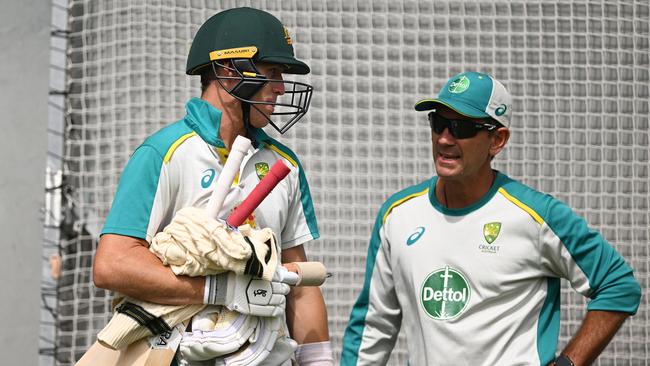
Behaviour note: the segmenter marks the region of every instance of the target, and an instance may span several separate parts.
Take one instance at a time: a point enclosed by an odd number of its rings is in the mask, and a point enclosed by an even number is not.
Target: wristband
[[[573,362],[569,357],[564,354],[559,354],[561,355],[557,357],[555,361],[555,365],[558,366],[575,366]]]
[[[209,275],[205,276],[205,280],[203,300],[203,304],[216,304],[217,286],[217,279],[215,275]]]
[[[325,341],[323,342],[317,342],[298,345],[295,354],[296,362],[302,366],[333,366],[334,363],[330,341]]]

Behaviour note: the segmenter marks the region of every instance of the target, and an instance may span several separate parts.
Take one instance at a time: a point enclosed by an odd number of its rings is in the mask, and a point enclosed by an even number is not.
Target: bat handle
[[[213,191],[206,208],[206,212],[209,217],[217,218],[228,192],[244,158],[251,146],[251,142],[248,138],[241,136],[237,136],[231,147],[227,160],[218,177]]]
[[[277,160],[266,175],[249,194],[240,205],[235,208],[226,221],[229,226],[233,227],[237,227],[241,225],[259,205],[279,182],[286,177],[290,170],[281,160]]]
[[[331,274],[327,272],[325,266],[320,262],[290,262],[282,264],[288,270],[296,273],[299,275],[299,279],[295,286],[319,286],[323,284],[327,278],[331,276]]]

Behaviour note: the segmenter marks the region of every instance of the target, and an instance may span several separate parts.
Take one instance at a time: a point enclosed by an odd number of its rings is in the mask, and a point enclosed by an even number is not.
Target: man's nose
[[[455,138],[451,133],[449,129],[449,127],[445,127],[441,133],[439,134],[437,139],[439,143],[446,144],[451,144],[455,143]]]
[[[281,81],[277,81],[279,82],[271,82],[271,84],[272,92],[279,95],[283,95],[285,92],[285,83]],[[283,80],[281,76],[278,80]]]

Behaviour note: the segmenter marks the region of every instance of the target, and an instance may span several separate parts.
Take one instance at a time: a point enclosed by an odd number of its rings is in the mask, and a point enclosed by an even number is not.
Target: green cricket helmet
[[[251,104],[255,109],[258,104],[274,105],[273,115],[283,120],[282,126],[278,126],[268,118],[270,124],[280,133],[284,133],[300,119],[308,110],[313,89],[311,85],[295,81],[271,80],[259,72],[255,65],[259,63],[279,64],[283,66],[283,74],[307,74],[311,71],[305,63],[295,58],[291,38],[287,28],[274,16],[264,11],[247,7],[243,7],[222,11],[208,19],[198,30],[192,43],[187,62],[186,71],[187,75],[198,75],[211,70],[222,87],[234,97],[241,101],[244,114],[244,121],[248,128],[248,118]],[[264,102],[250,100],[254,95],[269,82],[282,82],[285,86],[285,94],[275,102]],[[217,74],[217,67],[222,67],[234,71],[235,77],[221,76]],[[232,89],[224,88],[223,79],[234,79],[239,81]],[[229,61],[230,66],[226,66],[225,60]]]

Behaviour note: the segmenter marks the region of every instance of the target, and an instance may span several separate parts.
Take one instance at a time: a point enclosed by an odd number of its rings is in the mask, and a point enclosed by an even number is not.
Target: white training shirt
[[[553,360],[556,352],[560,318],[560,278],[566,278],[575,290],[591,298],[587,310],[605,310],[635,313],[640,302],[640,287],[623,258],[596,232],[588,228],[586,222],[565,205],[552,197],[538,192],[497,172],[497,177],[489,192],[475,204],[462,209],[446,209],[435,198],[436,177],[393,195],[380,209],[369,245],[364,286],[352,311],[344,337],[341,365],[384,365],[389,358],[401,326],[406,330],[409,366],[457,365],[546,365]]]
[[[218,137],[221,118],[221,112],[201,99],[193,98],[186,105],[187,115],[182,119],[162,129],[148,138],[137,148],[123,171],[117,191],[102,234],[111,233],[141,238],[151,242],[153,236],[169,224],[177,211],[187,206],[206,207],[228,153],[223,142]],[[276,160],[281,159],[291,170],[287,177],[267,196],[247,222],[258,227],[267,227],[272,229],[283,249],[290,248],[319,237],[313,205],[307,181],[299,161],[293,152],[267,135],[260,129],[253,129],[253,141],[258,146],[244,159],[236,183],[231,187],[219,216],[223,220],[253,189]]]

